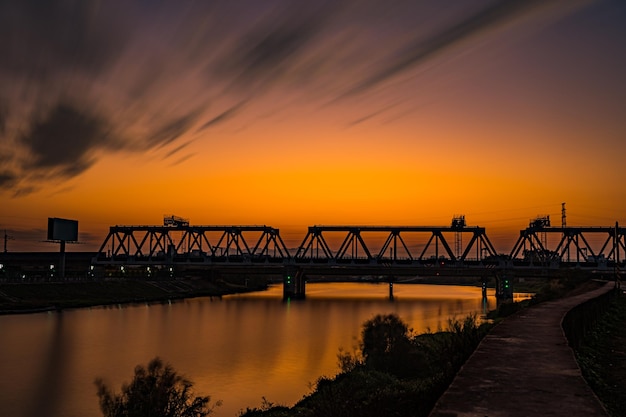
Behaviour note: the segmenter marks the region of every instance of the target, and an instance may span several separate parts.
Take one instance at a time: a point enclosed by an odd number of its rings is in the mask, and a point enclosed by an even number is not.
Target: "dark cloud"
[[[380,110],[370,113],[355,120],[354,120],[348,124],[348,127],[350,127],[358,125],[374,118],[386,112],[399,104],[400,103],[395,103],[393,104],[385,107],[380,109]]]
[[[8,114],[8,108],[0,102],[0,138],[5,135],[6,126],[6,122]]]
[[[171,166],[175,166],[179,165],[183,163],[194,156],[195,155],[189,154],[180,158],[171,164],[169,165]]]
[[[246,102],[241,102],[236,105],[228,109],[206,122],[196,130],[196,133],[200,132],[210,127],[226,121],[233,117],[242,109]]]
[[[197,111],[184,115],[168,121],[164,124],[153,131],[149,136],[148,141],[153,144],[162,146],[175,140],[188,131],[195,123],[200,115],[199,111]]]
[[[20,186],[16,188],[14,186],[13,191],[13,197],[23,197],[31,194],[39,190],[39,187],[32,185],[28,185],[30,186]]]
[[[167,159],[174,155],[178,153],[185,148],[190,145],[191,141],[187,142],[186,142],[180,145],[168,152],[166,153],[168,154],[164,155],[163,159]]]
[[[300,25],[296,24],[282,24],[278,26],[271,26],[270,28],[249,34],[242,39],[241,43],[235,51],[228,69],[232,68],[240,70],[241,80],[255,80],[259,75],[264,75],[277,70],[287,63],[292,55],[305,46],[314,33],[313,25],[309,24]]]
[[[248,88],[252,85],[263,85],[267,83],[276,82],[281,73],[285,72],[297,61],[298,55],[311,45],[318,34],[322,33],[327,21],[337,7],[331,3],[319,2],[315,8],[303,3],[275,11],[269,19],[256,23],[253,28],[237,38],[233,46],[220,59],[218,67],[223,75],[234,75],[234,86]]]
[[[548,3],[551,1],[527,0],[499,0],[475,12],[463,17],[463,19],[424,39],[420,38],[412,45],[398,54],[396,59],[383,67],[380,71],[375,72],[349,89],[346,95],[358,94],[396,76],[400,73],[423,62],[438,53],[482,31],[503,23],[539,5]]]
[[[93,162],[91,151],[107,141],[108,133],[108,127],[106,122],[100,118],[78,110],[76,106],[60,103],[39,120],[34,120],[28,132],[20,138],[20,144],[25,147],[30,156],[29,161],[24,168],[28,171],[32,169],[57,169],[60,175],[66,177],[75,176],[87,169]]]
[[[177,117],[161,116],[165,121],[148,133],[144,139],[124,140],[117,136],[114,127],[103,111],[98,113],[97,106],[81,106],[68,102],[59,102],[46,112],[42,111],[31,119],[24,132],[16,138],[17,149],[11,149],[6,145],[10,142],[5,140],[4,152],[0,152],[0,160],[14,167],[5,171],[0,178],[0,190],[13,189],[15,196],[23,196],[35,191],[39,187],[28,185],[41,183],[56,179],[66,179],[76,177],[90,168],[96,160],[97,151],[139,151],[166,145],[176,140],[193,126],[201,113],[197,111]],[[187,143],[170,152],[172,154],[188,145]]]
[[[10,188],[17,183],[17,177],[14,172],[8,171],[3,171],[5,172],[0,172],[0,189],[5,188]]]
[[[57,195],[66,193],[71,191],[76,188],[73,186],[65,186],[58,189],[54,189],[46,196],[48,197],[52,197]]]
[[[0,67],[5,71],[19,73],[30,78],[46,78],[57,72],[65,70],[84,71],[93,74],[99,73],[113,62],[130,30],[123,15],[113,7],[107,7],[108,2],[102,3],[93,1],[71,0],[67,1],[25,0],[17,1],[5,0],[0,2],[0,45],[0,54],[3,58]]]
[[[88,90],[98,83],[98,79],[116,63],[131,31],[125,16],[114,3],[76,0],[53,1],[41,0],[26,0],[20,1],[0,0],[0,108],[0,150],[7,158],[15,180],[0,182],[0,190],[12,189],[15,197],[31,193],[39,188],[34,182],[41,183],[57,178],[70,178],[81,174],[94,163],[94,149],[109,147],[112,143],[107,118]]]

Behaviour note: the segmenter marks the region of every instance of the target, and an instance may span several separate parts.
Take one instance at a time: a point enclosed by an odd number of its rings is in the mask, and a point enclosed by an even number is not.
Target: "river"
[[[268,291],[215,298],[206,297],[157,304],[123,305],[23,315],[0,316],[0,415],[16,417],[100,417],[94,379],[99,376],[118,393],[122,383],[131,381],[134,367],[158,356],[194,382],[196,395],[208,395],[223,402],[213,415],[220,417],[234,417],[247,407],[260,407],[263,397],[275,404],[292,405],[311,390],[311,386],[321,376],[333,376],[338,372],[337,355],[340,347],[350,352],[357,343],[363,322],[378,314],[395,313],[418,333],[445,328],[450,318],[463,318],[471,313],[481,314],[496,305],[492,289],[485,303],[481,296],[481,289],[476,287],[411,284],[394,284],[394,301],[388,299],[387,284],[339,283],[307,284],[307,300],[282,302],[282,286],[271,287]]]

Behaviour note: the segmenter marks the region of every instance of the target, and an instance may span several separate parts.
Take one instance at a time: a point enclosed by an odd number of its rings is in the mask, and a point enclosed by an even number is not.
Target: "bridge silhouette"
[[[464,216],[454,217],[450,226],[310,226],[300,245],[289,249],[281,237],[279,229],[269,226],[239,226],[191,225],[182,218],[166,217],[163,225],[112,226],[91,264],[99,267],[140,268],[167,268],[171,271],[204,268],[234,271],[251,271],[282,274],[285,296],[304,297],[306,274],[341,275],[372,275],[393,276],[438,273],[495,274],[497,284],[507,272],[520,269],[548,271],[571,267],[609,272],[624,269],[620,254],[626,253],[626,229],[618,225],[602,227],[594,226],[550,227],[549,217],[534,219],[528,227],[522,230],[513,248],[507,253],[498,253],[488,237],[484,227],[466,225]]]

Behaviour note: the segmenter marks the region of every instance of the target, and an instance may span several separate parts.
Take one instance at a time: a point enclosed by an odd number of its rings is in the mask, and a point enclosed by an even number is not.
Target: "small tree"
[[[412,332],[404,322],[395,314],[379,315],[364,323],[362,332],[361,349],[364,364],[367,368],[390,373],[399,377],[415,376],[425,366],[423,353],[415,349],[412,342]]]
[[[362,352],[366,362],[384,357],[392,354],[399,350],[406,349],[410,344],[410,337],[407,325],[395,314],[390,314],[386,315],[378,315],[364,323],[362,333]]]
[[[161,359],[157,357],[149,362],[147,369],[140,365],[135,368],[135,374],[131,383],[122,385],[121,394],[114,394],[99,377],[95,381],[101,410],[104,417],[205,417],[213,411],[213,407],[209,407],[210,397],[206,396],[193,397],[192,388],[192,382],[177,374],[169,364],[165,365]],[[214,406],[218,406],[222,403],[218,402]]]

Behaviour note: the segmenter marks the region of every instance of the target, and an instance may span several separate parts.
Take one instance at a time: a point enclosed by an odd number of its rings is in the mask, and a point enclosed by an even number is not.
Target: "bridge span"
[[[283,275],[285,295],[304,296],[306,275],[353,275],[404,276],[471,273],[477,276],[494,275],[497,283],[511,271],[553,271],[565,268],[575,268],[619,273],[623,269],[626,247],[626,229],[618,226],[600,227],[551,227],[547,217],[531,221],[529,227],[520,231],[520,235],[510,253],[498,253],[488,237],[484,227],[466,225],[464,216],[454,218],[450,226],[311,226],[299,246],[290,248],[285,244],[278,229],[270,226],[239,226],[191,225],[186,221],[164,221],[164,225],[112,226],[92,262],[92,266],[107,268],[143,268],[147,271],[165,269],[173,274],[177,271],[200,269],[237,271],[241,270]]]

